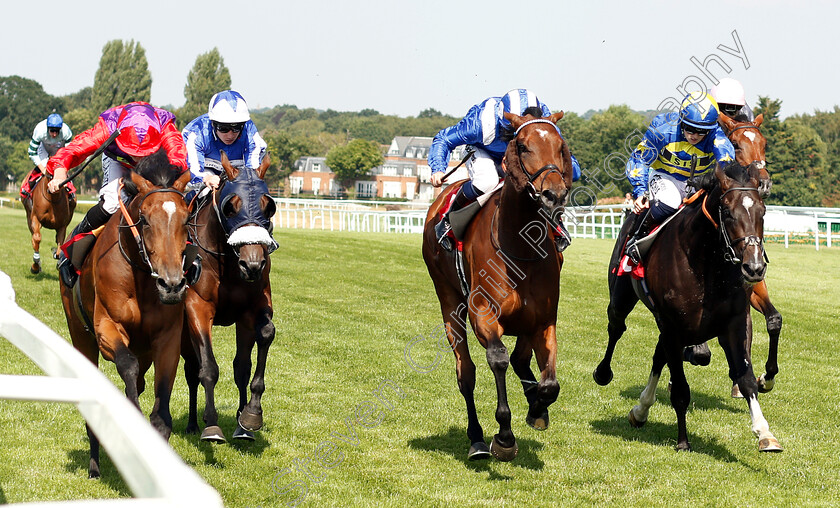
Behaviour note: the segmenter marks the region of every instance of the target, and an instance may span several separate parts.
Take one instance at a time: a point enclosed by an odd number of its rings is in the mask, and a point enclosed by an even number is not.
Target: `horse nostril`
[[[557,195],[552,191],[550,190],[544,190],[542,194],[543,200],[547,205],[552,205],[558,201]]]

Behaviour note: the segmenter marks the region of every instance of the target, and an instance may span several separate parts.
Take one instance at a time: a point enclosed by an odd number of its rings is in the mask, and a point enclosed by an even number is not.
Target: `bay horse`
[[[31,242],[33,250],[33,262],[30,268],[31,273],[36,274],[40,273],[41,269],[40,246],[42,238],[41,229],[46,228],[55,230],[55,240],[57,246],[61,246],[65,241],[67,227],[71,221],[76,205],[76,200],[71,198],[67,186],[63,186],[59,192],[51,193],[47,190],[47,183],[53,176],[46,174],[36,181],[31,192],[31,198],[21,198],[26,212],[27,222],[31,235]],[[52,248],[52,256],[57,259],[56,248]]]
[[[201,440],[225,442],[224,432],[218,425],[218,416],[214,399],[214,389],[219,376],[219,369],[213,353],[211,335],[212,325],[236,325],[236,353],[233,363],[234,379],[239,391],[238,424],[233,437],[239,439],[254,439],[253,433],[263,426],[261,397],[265,389],[264,378],[268,351],[275,335],[270,278],[270,254],[277,246],[270,232],[269,220],[277,208],[262,177],[271,163],[267,154],[257,169],[232,167],[223,151],[221,163],[226,174],[222,186],[203,201],[198,201],[191,222],[191,236],[199,248],[202,259],[202,273],[197,282],[189,287],[186,298],[186,323],[181,351],[185,361],[185,375],[189,389],[189,415],[187,433],[197,432],[197,388],[200,381],[205,391],[204,427]],[[248,383],[251,375],[251,356],[255,343],[257,347],[256,365],[250,385],[251,399],[247,398]]]
[[[145,389],[144,373],[154,364],[154,387],[155,403],[150,415],[151,424],[168,441],[173,424],[169,406],[179,360],[187,284],[183,264],[187,235],[188,208],[183,198],[183,191],[191,176],[189,170],[179,176],[180,168],[171,165],[165,152],[161,150],[139,161],[135,170],[123,177],[124,185],[136,187],[137,193],[122,213],[116,212],[106,224],[82,266],[77,284],[71,289],[59,282],[62,301],[73,345],[94,364],[98,365],[99,354],[116,365],[117,371],[124,382],[126,397],[139,408],[139,396]],[[90,443],[89,477],[99,478],[99,440],[86,425]]]
[[[437,198],[428,211],[424,231],[422,253],[439,300],[449,343],[454,353],[458,387],[466,403],[468,418],[467,435],[471,444],[468,454],[470,460],[489,458],[491,454],[500,461],[511,461],[519,450],[511,426],[511,412],[508,404],[505,374],[510,363],[520,379],[529,405],[526,422],[536,429],[545,430],[549,425],[548,408],[557,398],[559,390],[555,367],[557,310],[559,298],[559,278],[564,256],[554,250],[554,230],[572,185],[572,168],[569,148],[555,124],[564,114],[560,112],[545,118],[504,114],[515,131],[502,160],[507,173],[500,192],[492,196],[478,212],[464,233],[462,261],[468,292],[463,290],[457,274],[458,249],[448,252],[437,242],[434,228],[448,200],[459,187],[457,182]],[[500,427],[488,449],[476,412],[474,397],[476,367],[470,356],[467,340],[466,316],[478,340],[486,350],[486,359],[494,376],[497,390],[496,419]],[[516,343],[511,355],[502,340],[503,335],[517,336]],[[532,352],[536,356],[541,379],[538,383],[530,367]]]
[[[683,349],[717,337],[729,363],[729,376],[739,387],[748,405],[753,431],[759,438],[759,451],[782,451],[781,445],[771,432],[758,403],[758,386],[747,347],[751,326],[748,318],[750,292],[747,287],[763,280],[767,268],[763,248],[763,219],[765,208],[759,193],[759,173],[755,166],[744,167],[734,162],[703,175],[701,186],[704,196],[687,204],[660,232],[651,245],[646,260],[644,284],[627,274],[620,275],[616,268],[623,250],[622,235],[618,239],[610,264],[609,283],[608,329],[609,341],[604,357],[593,373],[594,380],[601,385],[609,384],[613,376],[610,364],[616,343],[626,329],[625,319],[641,297],[654,315],[660,332],[648,383],[628,417],[633,426],[640,427],[646,422],[662,369],[667,363],[673,384],[670,399],[677,416],[678,430],[677,450],[690,450],[686,429],[686,411],[691,397],[683,368]]]

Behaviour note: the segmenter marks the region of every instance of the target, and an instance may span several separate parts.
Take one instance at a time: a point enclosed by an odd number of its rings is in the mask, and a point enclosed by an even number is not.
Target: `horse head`
[[[221,162],[228,179],[221,188],[219,194],[219,206],[224,230],[228,236],[227,242],[233,249],[239,259],[238,263],[241,278],[250,282],[259,280],[266,265],[268,257],[278,246],[271,233],[271,218],[276,210],[276,205],[269,192],[263,177],[270,164],[270,157],[266,155],[257,170],[248,167],[236,168],[231,165],[225,153],[221,151]]]
[[[555,123],[563,117],[564,112],[557,112],[545,118],[538,118],[530,115],[522,116],[505,113],[505,118],[510,121],[514,131],[513,137],[509,143],[503,161],[507,175],[518,193],[527,193],[548,215],[553,223],[559,222],[572,185],[572,168],[570,151]]]
[[[740,263],[740,268],[745,281],[751,285],[763,280],[766,270],[766,257],[763,245],[763,222],[765,207],[759,190],[760,180],[760,169],[755,163],[746,167],[735,162],[715,168],[713,182],[719,189],[719,201],[717,223],[725,249],[724,258],[734,264]]]
[[[171,165],[165,152],[161,150],[145,158],[138,163],[136,171],[129,171],[130,181],[137,190],[137,197],[132,201],[131,210],[141,257],[150,270],[162,303],[167,304],[175,304],[183,301],[187,285],[183,266],[187,235],[188,207],[183,198],[183,192],[190,179],[190,172],[186,171],[179,175],[180,168]]]
[[[743,122],[737,121],[721,113],[719,117],[719,121],[735,149],[736,161],[743,166],[753,164],[760,172],[759,190],[763,199],[769,195],[771,184],[770,176],[767,170],[765,153],[766,145],[766,139],[759,129],[763,121],[763,114],[759,114],[753,122]]]

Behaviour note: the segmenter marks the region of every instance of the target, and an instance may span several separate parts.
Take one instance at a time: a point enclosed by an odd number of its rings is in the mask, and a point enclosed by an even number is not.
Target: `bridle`
[[[131,232],[137,245],[142,260],[145,266],[138,266],[128,255],[123,246],[121,239],[121,235],[118,235],[118,242],[120,251],[125,259],[134,267],[150,273],[153,278],[158,278],[159,274],[155,272],[147,253],[144,237],[142,231],[142,226],[138,231],[138,226],[149,225],[142,212],[142,205],[145,199],[151,194],[161,192],[169,192],[177,194],[183,200],[184,194],[177,190],[169,188],[153,189],[141,197],[138,206],[138,220],[134,223],[122,199],[118,199],[121,213],[120,228],[128,228]],[[122,181],[120,184],[120,194],[123,188]],[[182,258],[182,267],[185,260]],[[124,220],[127,224],[123,224]]]
[[[702,211],[716,229],[718,229],[724,245],[724,260],[732,264],[737,264],[742,261],[733,248],[744,241],[744,250],[750,246],[756,246],[760,248],[765,262],[769,264],[769,259],[763,245],[763,239],[755,235],[749,235],[736,238],[732,240],[725,226],[723,226],[724,221],[723,212],[724,206],[723,201],[723,197],[730,192],[735,191],[741,191],[756,192],[760,196],[759,189],[751,187],[732,187],[720,194],[720,203],[718,207],[718,221],[716,222],[708,211],[706,204],[709,194],[707,193],[702,202]]]

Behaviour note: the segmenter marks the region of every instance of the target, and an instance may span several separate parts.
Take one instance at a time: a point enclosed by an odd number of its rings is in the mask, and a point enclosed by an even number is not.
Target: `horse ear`
[[[139,194],[145,195],[155,189],[152,183],[134,171],[129,171],[129,179],[134,185],[137,189]]]
[[[230,163],[228,158],[226,154],[223,150],[220,150],[221,159],[220,161],[224,169],[229,181],[233,180],[239,175],[239,170],[233,167]]]
[[[764,118],[762,114],[764,113],[760,114],[755,118],[753,122],[756,127],[759,127],[762,123]]]
[[[270,165],[271,161],[269,152],[266,153],[260,165],[256,170],[257,176],[262,180],[267,170]]]
[[[504,113],[504,118],[508,120],[511,124],[514,131],[515,131],[525,122],[524,118],[514,114],[507,112]]]
[[[192,176],[190,171],[184,171],[174,183],[172,187],[176,190],[183,193],[187,185],[190,181]]]
[[[735,127],[736,121],[720,111],[719,116],[719,121],[727,130],[731,131]]]
[[[564,117],[564,111],[560,111],[549,116],[549,121],[556,124],[558,121]]]

